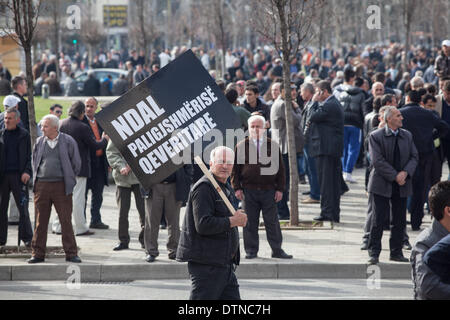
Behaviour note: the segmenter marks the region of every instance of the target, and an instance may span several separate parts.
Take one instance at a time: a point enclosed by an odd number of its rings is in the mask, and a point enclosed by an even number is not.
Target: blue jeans
[[[306,164],[306,172],[310,186],[310,197],[315,200],[320,200],[320,186],[317,174],[317,170],[316,166],[315,159],[309,156],[308,147],[308,145],[304,145],[304,156]]]
[[[343,171],[347,173],[352,173],[355,164],[358,158],[360,149],[361,141],[361,129],[353,126],[344,126],[344,147],[342,161],[343,167]]]
[[[297,159],[298,175],[300,176],[304,176],[305,174],[305,161],[303,152],[298,152],[297,155]]]

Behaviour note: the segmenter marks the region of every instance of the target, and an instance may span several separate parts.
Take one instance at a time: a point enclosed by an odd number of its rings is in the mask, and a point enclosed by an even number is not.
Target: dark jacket
[[[262,114],[266,121],[270,121],[270,109],[266,104],[262,103],[260,99],[257,99],[257,104],[255,108],[253,108],[248,104],[246,100],[244,101],[243,106],[245,109],[251,113],[255,112],[259,112]]]
[[[399,172],[394,167],[394,157],[395,137],[393,133],[389,130],[388,125],[372,132],[369,137],[369,151],[371,162],[373,166],[369,176],[368,191],[375,194],[388,198],[392,197],[392,184],[395,180]],[[398,145],[400,153],[400,162],[402,170],[408,173],[405,185],[399,187],[400,193],[400,197],[407,197],[412,195],[412,178],[418,163],[418,153],[413,141],[412,134],[408,131],[400,128],[398,135]]]
[[[360,129],[363,129],[364,119],[363,109],[363,105],[365,101],[365,96],[364,91],[360,88],[343,84],[335,88],[335,92],[334,94],[341,104],[343,108],[344,114],[344,125],[354,126]]]
[[[328,156],[341,157],[343,151],[344,129],[344,115],[339,101],[332,95],[326,103],[315,103],[311,108],[311,114],[309,122],[314,124],[311,128],[309,134],[308,143],[311,157],[324,156]]]
[[[448,124],[431,111],[414,104],[408,104],[401,108],[400,110],[403,117],[403,128],[411,132],[413,137],[414,143],[420,155],[421,154],[429,154],[433,152],[434,148],[434,139],[445,136],[449,129]]]
[[[83,89],[83,95],[86,96],[98,96],[100,93],[100,84],[99,80],[94,77],[90,77],[85,81]]]
[[[66,133],[74,138],[77,143],[80,155],[81,161],[81,169],[78,175],[80,177],[85,177],[89,178],[91,176],[90,157],[90,149],[96,150],[101,149],[106,147],[107,143],[106,139],[103,139],[99,142],[96,141],[94,136],[91,130],[90,131],[90,126],[84,123],[80,120],[74,117],[70,117],[65,119],[60,122],[60,132]]]
[[[424,259],[425,264],[446,284],[450,285],[450,236],[449,234],[437,243],[425,254]],[[450,294],[446,297],[450,299]]]
[[[412,273],[411,271],[414,293],[414,298],[418,300],[431,299],[443,299],[444,297],[448,298],[450,295],[450,285],[443,283],[435,273],[431,271],[429,267],[424,262],[424,257],[427,251],[442,239],[450,234],[444,226],[434,218],[430,227],[421,232],[417,238],[414,246],[411,252],[411,256],[410,260],[412,268]]]
[[[31,145],[29,133],[24,129],[22,127],[18,126],[20,134],[19,135],[19,143],[18,147],[19,153],[19,171],[20,175],[26,173],[32,177],[31,151]],[[4,134],[6,130],[5,128],[0,130],[0,179],[4,174],[6,161],[5,156]]]
[[[175,172],[176,174],[176,192],[175,197],[177,201],[181,201],[182,202],[182,206],[185,206],[188,199],[190,188],[192,183],[194,170],[192,165],[185,165],[179,169]]]
[[[284,192],[286,187],[285,169],[278,143],[268,138],[264,138],[261,146],[260,153],[259,162],[257,162],[256,155],[257,151],[254,143],[248,136],[246,139],[238,143],[235,149],[235,160],[231,177],[232,185],[235,190],[251,189],[256,190],[274,190]],[[264,170],[269,170],[273,172],[264,172]],[[272,157],[273,151],[275,153]]]
[[[97,157],[96,153],[97,149],[89,148],[91,172],[99,169],[103,171],[104,175],[104,184],[108,186],[108,168],[109,166],[106,155],[106,145],[105,147],[101,149],[103,150],[103,154],[99,157]],[[94,137],[95,137],[94,133],[89,123],[89,121],[86,115],[81,122],[85,123],[89,127],[90,131]],[[99,132],[100,137],[101,137],[104,131],[100,125],[100,124],[97,120],[97,124]]]
[[[232,215],[214,187],[207,177],[203,176],[193,187],[189,195],[186,211],[177,251],[177,261],[186,262],[186,261],[218,266],[225,266],[231,263],[238,265],[240,260],[239,245],[239,236],[237,227],[231,228],[229,218]],[[225,185],[218,182],[227,197],[231,202],[233,191],[229,185]],[[236,251],[232,253],[234,247]]]
[[[12,93],[21,100],[18,105],[18,109],[20,113],[20,119],[23,126],[29,133],[30,131],[29,123],[28,106],[28,102],[21,95],[16,92]]]

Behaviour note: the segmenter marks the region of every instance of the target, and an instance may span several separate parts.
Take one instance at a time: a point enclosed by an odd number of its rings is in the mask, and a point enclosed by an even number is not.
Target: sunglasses
[[[62,114],[62,111],[55,111],[55,114]]]

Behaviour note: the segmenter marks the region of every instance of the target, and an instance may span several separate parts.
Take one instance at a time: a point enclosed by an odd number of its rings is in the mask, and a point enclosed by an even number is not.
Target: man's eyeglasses
[[[62,114],[62,111],[57,110],[56,112],[55,110],[55,114]]]

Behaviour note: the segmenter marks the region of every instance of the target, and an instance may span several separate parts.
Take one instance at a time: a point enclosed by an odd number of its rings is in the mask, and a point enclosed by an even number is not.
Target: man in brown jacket
[[[265,136],[265,118],[256,114],[248,119],[249,137],[237,144],[235,155],[235,164],[233,168],[231,179],[236,197],[243,202],[244,209],[248,217],[248,224],[243,228],[244,245],[247,260],[256,258],[259,247],[259,239],[258,232],[260,211],[262,211],[268,242],[272,250],[272,258],[290,259],[293,255],[288,255],[281,249],[282,237],[276,203],[282,199],[285,183],[285,171],[278,144]]]

